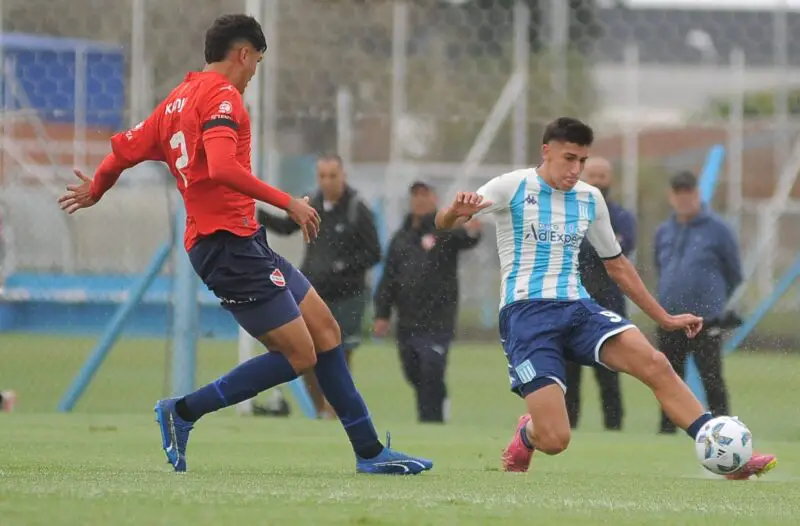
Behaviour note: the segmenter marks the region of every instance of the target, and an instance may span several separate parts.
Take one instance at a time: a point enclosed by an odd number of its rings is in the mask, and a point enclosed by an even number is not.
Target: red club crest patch
[[[422,248],[426,251],[430,251],[435,247],[436,243],[436,239],[435,235],[431,234],[427,234],[422,237],[421,242]]]
[[[275,269],[270,275],[270,279],[275,286],[279,287],[285,287],[286,283],[285,277],[279,269]]]

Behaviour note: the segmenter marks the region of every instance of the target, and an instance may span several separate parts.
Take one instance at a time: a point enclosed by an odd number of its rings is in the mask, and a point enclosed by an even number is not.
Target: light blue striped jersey
[[[621,249],[610,223],[609,213],[604,198],[598,189],[580,180],[573,189],[565,192],[551,187],[532,168],[514,171],[492,179],[477,192],[493,204],[480,214],[490,214],[495,218],[497,245],[502,272],[501,307],[516,301],[539,299],[573,301],[589,297],[581,283],[578,270],[578,255],[581,242],[586,236],[602,258],[612,258],[621,255]]]

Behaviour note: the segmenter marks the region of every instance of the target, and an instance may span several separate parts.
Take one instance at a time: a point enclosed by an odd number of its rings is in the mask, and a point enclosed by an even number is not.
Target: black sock
[[[697,436],[702,426],[713,418],[711,413],[704,413],[687,428],[686,432],[692,439],[696,439]]]
[[[175,410],[179,417],[185,421],[189,422],[193,422],[198,419],[193,415],[191,413],[186,403],[185,398],[181,398],[175,405]]]
[[[380,442],[375,442],[374,444],[360,447],[354,452],[364,459],[371,459],[376,457],[383,451],[384,447]]]

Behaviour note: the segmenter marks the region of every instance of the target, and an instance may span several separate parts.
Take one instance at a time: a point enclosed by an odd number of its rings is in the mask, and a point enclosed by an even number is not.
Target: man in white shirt
[[[624,256],[610,223],[608,208],[599,189],[578,180],[593,141],[593,129],[574,118],[560,118],[545,127],[540,167],[518,170],[494,178],[475,192],[459,192],[451,206],[437,214],[437,227],[449,229],[475,215],[491,213],[496,223],[496,238],[502,273],[500,335],[507,359],[511,390],[526,400],[528,412],[519,419],[517,430],[503,455],[504,471],[527,471],[535,448],[550,456],[565,451],[572,435],[565,403],[565,359],[588,365],[600,364],[617,371],[628,373],[649,386],[670,419],[695,439],[702,426],[712,418],[673,369],[664,355],[656,350],[633,324],[614,312],[601,307],[591,299],[581,283],[578,270],[578,250],[584,236],[593,244],[607,271],[623,292],[666,331],[683,330],[691,339],[702,329],[703,319],[691,314],[669,315],[649,293],[633,265]],[[740,478],[764,473],[776,465],[774,455],[756,455],[731,477]]]

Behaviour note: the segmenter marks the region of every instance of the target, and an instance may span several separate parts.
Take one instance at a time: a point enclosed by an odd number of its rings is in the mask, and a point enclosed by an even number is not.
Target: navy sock
[[[699,432],[703,425],[713,418],[712,413],[704,413],[687,428],[686,432],[692,439],[696,439]]]
[[[366,459],[373,458],[383,451],[383,447],[378,438],[366,406],[360,394],[356,388],[346,363],[342,346],[341,345],[328,352],[318,354],[315,371],[321,390],[335,411],[343,426],[357,455]]]
[[[181,418],[188,421],[195,421],[204,415],[238,403],[253,397],[263,391],[296,378],[297,374],[289,362],[282,354],[274,352],[267,352],[242,363],[222,377],[190,394],[176,404],[176,410]]]
[[[527,427],[522,427],[519,431],[520,436],[521,440],[526,447],[530,450],[533,450],[534,448],[533,444],[530,441],[527,435],[526,428]]]

